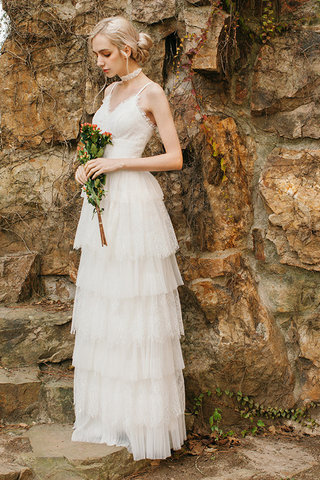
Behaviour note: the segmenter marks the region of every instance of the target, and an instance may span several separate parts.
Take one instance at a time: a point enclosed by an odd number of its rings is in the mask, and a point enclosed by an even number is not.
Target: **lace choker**
[[[122,82],[124,82],[132,79],[139,75],[142,70],[142,68],[139,68],[126,75],[122,76],[120,76]]]

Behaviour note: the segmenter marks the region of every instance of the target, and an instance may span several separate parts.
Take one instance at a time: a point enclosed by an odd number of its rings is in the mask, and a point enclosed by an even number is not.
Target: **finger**
[[[84,166],[85,171],[88,171],[89,169],[97,164],[97,161],[95,160],[91,160],[87,162],[86,163]]]
[[[78,183],[82,184],[86,182],[87,180],[86,176],[83,172],[82,169],[80,169],[76,171],[75,178]]]
[[[84,172],[88,177],[92,174],[90,173],[92,168],[94,167],[91,166],[86,168],[85,167],[85,172]]]
[[[99,176],[99,175],[104,173],[102,169],[99,169],[92,177],[92,179],[94,179]]]
[[[77,183],[80,183],[78,175],[78,174],[77,170],[75,174],[75,179]]]
[[[82,178],[86,178],[86,174],[85,170],[83,166],[81,166],[81,169],[79,171],[79,177]]]
[[[87,172],[88,177],[91,177],[96,171],[100,170],[101,167],[100,166],[96,166],[91,168],[90,169],[88,173]]]

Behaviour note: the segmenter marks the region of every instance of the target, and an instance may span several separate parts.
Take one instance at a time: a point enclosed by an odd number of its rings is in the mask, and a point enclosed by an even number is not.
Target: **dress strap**
[[[109,94],[111,95],[115,87],[119,82],[113,82],[112,86],[110,90],[110,93]]]
[[[106,95],[104,95],[104,98],[110,97],[115,87],[119,82],[113,82],[111,85],[111,87],[109,93]]]
[[[147,83],[137,92],[136,96],[138,96],[144,89],[146,87],[150,84],[154,82],[151,81]]]

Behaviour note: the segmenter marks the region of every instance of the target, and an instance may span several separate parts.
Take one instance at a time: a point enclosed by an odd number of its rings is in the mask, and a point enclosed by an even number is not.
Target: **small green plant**
[[[194,398],[195,403],[194,401],[193,413],[194,415],[198,415],[199,414],[202,407],[202,403],[204,395],[204,393],[200,393],[197,397]]]
[[[212,416],[210,416],[209,420],[209,424],[212,432],[216,441],[220,438],[224,438],[231,437],[235,435],[235,432],[232,430],[226,431],[228,432],[223,432],[219,425],[222,419],[222,410],[219,408],[215,408],[215,409]]]
[[[209,396],[211,395],[211,391],[209,390],[204,393],[200,393],[197,397],[194,397],[194,401],[193,412],[191,412],[195,415],[199,415],[200,412],[202,408],[203,399],[206,393],[208,397]]]
[[[275,16],[273,8],[272,0],[263,0],[263,10],[261,23],[261,27],[262,33],[261,31],[260,37],[263,43],[266,43],[273,35],[275,31],[276,26],[275,21]]]
[[[241,431],[242,438],[249,434],[255,435],[264,430],[266,425],[261,418],[254,422],[254,417],[264,417],[268,419],[289,419],[297,422],[309,428],[312,428],[320,425],[309,414],[310,409],[320,406],[320,402],[310,402],[303,407],[287,409],[263,405],[255,402],[253,398],[244,394],[240,391],[236,392],[227,389],[223,390],[218,386],[214,391],[215,395],[219,398],[225,395],[234,401],[234,410],[239,413],[241,417],[248,420],[251,425]],[[226,433],[224,433],[220,426],[222,418],[222,412],[221,408],[216,408],[209,419],[209,423],[211,430],[215,435],[216,440],[220,437],[234,436],[234,432],[231,430]],[[198,415],[202,409],[203,401],[206,395],[210,397],[213,393],[209,390],[199,394],[195,399],[195,404],[193,410],[193,414]],[[241,407],[239,411],[239,406]]]
[[[222,430],[219,426],[219,424],[221,421],[222,417],[220,408],[215,408],[215,409],[212,416],[209,418],[209,422],[211,430],[215,435],[216,440],[218,437],[223,435],[223,431]]]

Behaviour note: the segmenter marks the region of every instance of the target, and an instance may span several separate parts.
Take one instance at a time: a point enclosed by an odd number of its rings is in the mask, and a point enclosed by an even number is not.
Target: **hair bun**
[[[134,58],[138,63],[145,63],[148,59],[150,54],[149,51],[151,48],[153,44],[153,42],[151,38],[148,34],[141,32],[140,31],[139,36],[137,43],[137,50],[136,54]]]

